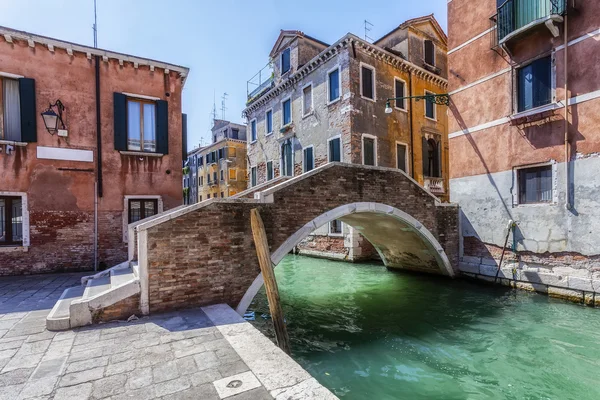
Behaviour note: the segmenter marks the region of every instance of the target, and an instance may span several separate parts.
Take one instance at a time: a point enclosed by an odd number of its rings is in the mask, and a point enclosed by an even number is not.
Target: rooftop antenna
[[[216,106],[216,92],[213,88],[213,109],[211,113],[213,121],[213,123],[214,125],[214,121],[217,119]]]
[[[97,19],[96,4],[96,0],[94,0],[94,22],[93,26],[94,38],[94,47],[96,48],[98,47],[97,40]]]
[[[225,119],[225,110],[227,109],[225,105],[225,102],[227,98],[228,94],[226,93],[224,93],[221,100],[222,100],[221,106],[222,118],[224,121]]]
[[[365,41],[373,42],[373,39],[368,35],[374,25],[367,20],[365,18],[364,23],[364,35]]]

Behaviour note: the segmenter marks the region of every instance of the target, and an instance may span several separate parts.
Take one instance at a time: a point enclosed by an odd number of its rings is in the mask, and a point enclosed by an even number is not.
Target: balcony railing
[[[424,186],[426,190],[435,195],[440,195],[445,194],[444,183],[444,182],[443,178],[425,177],[424,180]]]
[[[503,5],[498,8],[498,13],[496,18],[497,26],[497,38],[500,44],[512,36],[511,34],[515,32],[524,30],[542,23],[554,16],[559,16],[565,14],[566,10],[566,0],[507,0]]]
[[[272,65],[268,64],[263,68],[249,80],[247,82],[247,98],[249,102],[255,97],[272,86],[274,81],[273,76],[273,71],[271,66]]]

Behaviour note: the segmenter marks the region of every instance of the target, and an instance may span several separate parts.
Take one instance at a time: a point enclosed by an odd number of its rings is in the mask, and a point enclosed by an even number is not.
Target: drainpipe
[[[415,177],[414,158],[414,150],[413,127],[413,103],[412,99],[409,99],[410,103],[409,118],[409,128],[411,155],[411,176],[414,180]],[[413,96],[412,89],[412,73],[409,69],[408,75],[409,73],[409,96]]]
[[[570,158],[569,155],[569,142],[568,133],[569,125],[568,102],[569,101],[568,90],[568,28],[567,22],[569,17],[565,14],[564,19],[564,90],[565,99],[564,110],[564,129],[565,127],[564,136],[565,169],[565,181],[566,185],[565,189],[566,197],[566,206],[567,210],[571,210],[572,206],[570,200],[570,190],[569,167]]]
[[[94,251],[95,255],[94,266],[94,271],[97,271],[99,254],[98,247],[99,234],[98,229],[98,200],[103,196],[102,175],[102,157],[101,136],[100,91],[100,57],[95,55],[95,84],[96,120],[97,144],[97,169],[95,190],[94,213]]]

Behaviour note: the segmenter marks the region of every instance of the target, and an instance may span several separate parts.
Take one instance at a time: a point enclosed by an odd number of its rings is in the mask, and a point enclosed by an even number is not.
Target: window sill
[[[265,134],[266,138],[267,136],[271,136],[274,132],[275,131],[271,131]]]
[[[0,253],[4,253],[21,252],[28,252],[28,246],[10,245],[6,246],[0,246]]]
[[[426,119],[430,121],[438,123],[437,122],[439,121],[435,118],[433,118],[425,116],[425,120]]]
[[[122,155],[130,156],[145,157],[162,157],[165,155],[161,153],[156,153],[137,151],[120,151],[118,152]]]
[[[515,207],[542,207],[555,206],[558,204],[554,202],[538,202],[536,203],[519,203],[515,204]]]
[[[328,233],[328,236],[331,237],[342,237],[345,235],[342,233]]]
[[[376,99],[374,98],[364,97],[366,96],[361,95],[361,98],[365,100],[370,101],[374,103],[376,103]]]
[[[512,114],[509,118],[514,121],[523,118],[537,115],[549,111],[553,111],[562,107],[557,103],[550,103],[545,105],[530,109],[525,111],[519,112]]]
[[[336,99],[328,102],[327,105],[328,106],[332,105],[340,101],[341,100],[341,96]]]
[[[28,143],[26,142],[20,142],[5,140],[0,140],[0,145],[11,145],[20,147],[24,147],[28,145]]]
[[[406,113],[408,113],[408,110],[406,109],[395,107],[394,108],[395,110],[400,111]]]
[[[249,144],[254,144],[258,141],[256,140],[252,140],[254,141],[250,141]]]
[[[302,115],[302,119],[304,119],[313,115],[314,115],[314,110],[311,110],[309,113],[305,114]]]

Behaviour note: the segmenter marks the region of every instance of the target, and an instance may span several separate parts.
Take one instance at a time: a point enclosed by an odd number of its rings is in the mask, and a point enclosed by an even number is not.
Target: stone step
[[[125,268],[121,269],[111,270],[110,277],[110,285],[112,289],[133,280],[136,277],[133,270],[130,266],[129,268]]]
[[[86,286],[77,286],[65,290],[49,314],[46,319],[46,325],[47,329],[53,331],[70,329],[70,306],[72,301],[82,299]]]
[[[83,297],[83,299],[87,299],[93,297],[106,291],[110,290],[111,286],[111,279],[110,274],[105,275],[107,276],[103,276],[89,280],[86,287]]]

